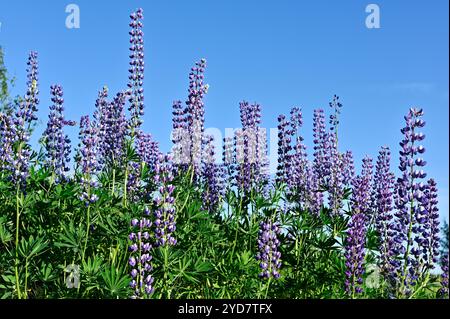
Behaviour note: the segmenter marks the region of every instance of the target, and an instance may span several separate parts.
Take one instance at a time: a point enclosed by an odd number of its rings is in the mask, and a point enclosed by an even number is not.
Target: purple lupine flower
[[[32,127],[37,118],[36,113],[39,102],[38,93],[39,95],[38,82],[38,72],[37,53],[32,51],[29,55],[27,65],[27,91],[24,97],[20,102],[14,117],[14,124],[16,128],[17,139],[15,140],[21,145],[17,148],[11,168],[11,178],[14,184],[19,185],[22,189],[25,187],[27,178],[29,173],[29,161],[31,154],[31,148],[29,144],[30,134]]]
[[[438,263],[439,250],[440,246],[440,240],[439,236],[440,232],[439,211],[438,207],[437,192],[436,182],[432,178],[428,180],[423,192],[423,199],[420,207],[416,212],[415,218],[417,222],[413,227],[413,231],[416,235],[414,239],[417,246],[413,247],[412,251],[415,256],[419,256],[418,261],[420,266],[423,267],[424,271],[435,269],[435,263]]]
[[[142,170],[141,163],[134,161],[130,161],[128,164],[128,174],[126,188],[127,186],[127,192],[129,199],[130,199],[135,202],[139,199],[142,194],[141,191],[141,172]]]
[[[204,130],[204,104],[203,99],[208,90],[208,85],[204,83],[204,73],[206,66],[206,59],[202,59],[198,62],[196,62],[194,67],[192,67],[189,76],[189,91],[188,98],[186,102],[186,110],[187,138],[183,139],[183,148],[186,143],[189,151],[188,154],[189,164],[192,165],[194,181],[198,181],[201,173],[201,161],[202,145]]]
[[[92,124],[88,115],[81,117],[80,124],[80,130],[79,135],[81,142],[79,150],[78,164],[82,173],[81,180],[82,191],[80,198],[85,204],[87,206],[97,201],[98,197],[93,193],[93,189],[98,185],[95,179],[94,180],[95,175],[99,169],[98,156],[98,140],[96,127]]]
[[[107,158],[110,158],[113,163],[117,161],[117,162],[121,163],[123,155],[125,151],[125,138],[128,133],[128,127],[127,122],[124,111],[125,101],[127,96],[127,92],[120,92],[116,94],[113,100],[109,105],[110,109],[108,122],[107,129],[107,135],[105,139],[105,150]]]
[[[346,277],[345,286],[345,290],[349,297],[354,298],[356,294],[362,293],[362,288],[364,269],[363,263],[365,254],[364,249],[366,228],[365,230],[365,220],[366,218],[363,212],[356,212],[352,217],[348,227],[349,227],[346,241],[345,252],[345,263],[346,269],[345,273]],[[356,179],[356,184],[362,179],[358,177]]]
[[[99,157],[99,163],[102,167],[105,162],[107,157],[106,153],[107,153],[106,149],[110,146],[106,144],[106,139],[108,136],[108,119],[110,116],[109,112],[110,112],[108,105],[109,104],[107,99],[108,95],[108,90],[106,86],[105,85],[101,91],[98,94],[95,104],[96,109],[93,116],[95,121],[95,125],[97,126],[98,137],[99,143],[99,150],[101,154]]]
[[[342,105],[339,101],[339,96],[335,95],[334,95],[332,100],[329,104],[329,106],[333,109],[334,113],[335,114],[330,115],[330,122],[329,120],[330,126],[330,131],[334,131],[334,132],[337,138],[337,131],[339,123],[339,116],[341,112]]]
[[[154,223],[155,229],[156,246],[160,247],[168,245],[176,245],[177,241],[173,234],[176,229],[175,216],[175,209],[173,193],[174,189],[174,185],[172,184],[173,178],[172,158],[171,154],[165,154],[167,155],[159,154],[158,161],[155,166],[155,175],[154,179],[157,186],[158,184],[158,193],[154,201],[157,208],[154,213],[155,219]]]
[[[173,102],[172,109],[172,132],[171,137],[173,144],[172,151],[174,155],[174,164],[186,171],[190,158],[189,151],[190,140],[187,126],[186,109],[187,108],[183,108],[182,103],[179,99]]]
[[[153,268],[151,264],[152,257],[151,252],[152,247],[150,239],[150,232],[152,224],[151,220],[147,217],[150,213],[147,207],[144,210],[144,217],[139,220],[134,218],[131,222],[132,231],[129,236],[130,243],[129,250],[131,253],[129,260],[129,264],[131,267],[131,280],[130,285],[133,291],[132,299],[139,299],[144,298],[145,295],[149,296],[154,290],[153,284],[154,280],[151,274]]]
[[[152,171],[156,163],[160,154],[159,146],[158,142],[154,140],[151,134],[147,134],[139,131],[137,142],[137,153],[141,161],[145,163]]]
[[[438,295],[442,298],[448,299],[449,297],[449,284],[448,280],[449,272],[449,260],[448,251],[441,259],[441,266],[442,270],[441,279],[441,287],[439,290]]]
[[[289,122],[284,115],[279,115],[278,118],[278,161],[276,177],[276,183],[286,183],[289,179],[288,175],[290,170],[291,162],[291,135],[292,131],[288,130]]]
[[[265,130],[260,127],[261,121],[261,106],[258,104],[252,104],[245,101],[240,103],[240,115],[242,128],[236,138],[241,139],[237,141],[240,147],[240,154],[236,154],[237,165],[238,173],[236,177],[239,189],[245,193],[249,192],[256,187],[266,183],[267,179],[267,169],[268,161],[266,151],[266,143]]]
[[[417,129],[422,128],[426,123],[420,118],[424,115],[422,109],[411,108],[405,117],[406,125],[401,131],[404,135],[403,139],[400,143],[401,148],[400,153],[400,162],[399,169],[403,175],[398,179],[396,184],[395,205],[397,209],[393,223],[393,236],[395,244],[393,248],[393,252],[396,257],[391,259],[391,265],[393,269],[392,275],[393,283],[396,288],[399,296],[408,295],[411,291],[410,286],[415,284],[418,278],[418,262],[420,251],[413,249],[414,243],[416,235],[413,230],[417,230],[416,224],[420,224],[422,220],[416,220],[425,197],[423,194],[426,186],[420,181],[427,176],[422,168],[426,162],[419,156],[425,152],[425,148],[419,144],[425,137],[423,133],[417,131]]]
[[[16,120],[20,121],[16,124],[22,127],[28,131],[31,127],[32,123],[37,120],[37,107],[39,103],[39,99],[38,97],[39,93],[38,84],[38,71],[37,52],[32,51],[29,55],[27,63],[27,91],[23,99],[19,104],[19,108],[16,113]],[[25,128],[26,125],[29,128]]]
[[[352,184],[352,181],[355,176],[355,171],[353,155],[352,151],[348,150],[343,154],[341,155],[342,157],[342,164],[343,168],[342,175],[342,181],[343,185],[348,186]]]
[[[395,176],[390,169],[390,163],[391,155],[389,147],[382,147],[377,158],[376,169],[374,177],[372,200],[375,221],[375,229],[377,230],[380,240],[380,267],[383,274],[388,276],[390,272],[390,260],[393,254],[392,250],[393,242],[391,224],[393,216],[392,215],[392,207],[394,183]]]
[[[281,254],[278,248],[280,244],[278,237],[281,231],[281,230],[277,222],[274,222],[268,219],[260,223],[260,226],[258,238],[258,252],[256,258],[260,263],[261,273],[258,275],[262,278],[268,278],[272,277],[278,279],[280,276],[279,270],[281,266]]]
[[[345,249],[346,280],[345,285],[346,291],[350,298],[354,298],[356,294],[362,293],[362,286],[364,270],[365,246],[367,213],[370,207],[370,179],[367,178],[367,175],[361,175],[354,178],[353,182],[352,203],[352,217],[349,226]]]
[[[108,165],[114,166],[121,163],[123,159],[125,144],[125,138],[128,132],[128,124],[125,115],[124,108],[127,96],[128,96],[127,92],[118,92],[111,102],[107,100],[108,94],[108,90],[105,86],[99,93],[96,102],[96,110],[94,114],[95,122],[98,131],[99,147],[99,163],[101,166]]]
[[[144,71],[144,34],[142,30],[143,24],[141,20],[143,19],[143,10],[140,8],[135,12],[130,15],[131,21],[129,25],[132,29],[129,31],[130,37],[130,57],[129,78],[128,87],[130,91],[129,100],[130,104],[129,109],[131,117],[129,124],[132,138],[142,123],[142,117],[144,113],[144,91],[143,87]]]
[[[224,137],[223,141],[222,162],[224,167],[224,173],[226,177],[227,183],[227,187],[233,186],[235,182],[236,166],[236,151],[233,137]]]
[[[293,137],[295,138],[294,152],[291,157],[291,162],[289,176],[289,192],[293,192],[297,194],[300,206],[309,207],[309,193],[310,191],[308,187],[308,162],[305,144],[303,142],[304,140],[299,131],[303,123],[303,119],[301,109],[297,107],[291,109],[290,116],[291,114],[290,123]]]
[[[342,154],[339,153],[337,147],[337,138],[336,134],[328,133],[326,140],[325,165],[326,171],[328,176],[325,179],[325,184],[328,188],[328,196],[329,206],[333,215],[338,215],[342,207],[342,202],[344,194],[344,186],[343,182],[344,178],[344,163],[342,158]]]
[[[205,185],[205,189],[202,193],[202,208],[207,211],[212,212],[216,211],[219,206],[221,198],[224,196],[224,175],[223,166],[215,162],[215,153],[214,146],[213,142],[214,142],[213,136],[207,135],[205,139],[204,155],[202,161],[202,178]]]
[[[314,110],[313,127],[313,132],[314,154],[313,152],[314,160],[314,166],[315,174],[319,179],[319,184],[324,184],[323,179],[327,177],[325,165],[325,151],[326,139],[325,122],[324,111],[321,109]]]
[[[68,135],[64,134],[63,129],[66,125],[72,126],[76,123],[66,120],[63,113],[64,109],[63,103],[64,103],[62,86],[58,85],[51,85],[51,100],[53,103],[50,107],[50,113],[48,118],[47,127],[43,135],[43,141],[45,146],[47,166],[55,173],[56,177],[55,182],[58,183],[66,179],[66,174],[69,170],[68,165],[70,161],[71,144]]]
[[[323,194],[320,190],[319,177],[318,177],[313,163],[308,163],[308,166],[306,167],[307,179],[307,185],[306,183],[307,190],[306,195],[307,193],[307,199],[308,203],[307,205],[310,210],[315,216],[319,216],[323,203]]]
[[[369,156],[366,155],[362,160],[362,167],[361,174],[362,178],[364,178],[369,188],[369,193],[368,206],[365,211],[368,216],[366,220],[367,223],[371,223],[373,215],[373,208],[374,206],[372,194],[373,182],[373,159]]]
[[[3,113],[0,113],[0,168],[0,172],[2,175],[6,173],[8,178],[10,179],[13,177],[9,173],[13,172],[14,168],[14,158],[15,154],[14,150],[14,146],[17,141],[17,135],[16,128],[14,124],[14,120],[12,116],[7,115]]]

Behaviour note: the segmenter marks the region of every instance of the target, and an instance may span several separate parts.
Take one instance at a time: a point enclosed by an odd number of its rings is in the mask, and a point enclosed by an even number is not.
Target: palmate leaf
[[[44,253],[48,246],[48,241],[46,241],[44,237],[36,237],[36,238],[31,235],[28,239],[22,238],[19,245],[19,252],[23,257],[27,259],[31,259],[43,253]]]
[[[58,277],[58,272],[56,272],[52,264],[50,263],[41,262],[40,266],[38,267],[37,278],[42,281],[45,282],[50,282],[56,280]]]
[[[129,275],[125,271],[125,267],[116,267],[112,265],[109,265],[105,267],[101,273],[101,276],[105,285],[104,289],[106,292],[108,297],[115,298],[123,298],[127,297],[129,290],[129,285],[130,279]]]
[[[80,224],[76,228],[72,221],[67,225],[62,225],[63,229],[59,236],[58,241],[53,244],[57,247],[67,248],[71,249],[76,253],[81,253],[82,245],[85,235],[84,230]]]
[[[12,233],[8,230],[6,220],[6,218],[0,218],[0,243],[4,245],[6,245],[11,241],[13,237]]]

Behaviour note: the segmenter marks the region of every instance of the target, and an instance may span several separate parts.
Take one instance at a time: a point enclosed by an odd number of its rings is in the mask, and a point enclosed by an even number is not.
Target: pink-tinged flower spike
[[[154,222],[155,228],[156,247],[162,247],[168,245],[175,245],[177,241],[173,234],[176,229],[175,214],[175,209],[173,193],[175,187],[172,183],[173,179],[172,157],[169,153],[165,155],[161,154],[158,159],[158,161],[155,166],[155,184],[158,185],[158,190],[154,201],[157,208],[154,213],[155,218]]]
[[[68,165],[70,161],[71,146],[69,137],[63,131],[64,126],[72,126],[76,124],[74,122],[65,120],[63,112],[64,108],[63,91],[60,85],[51,85],[51,92],[53,105],[50,108],[50,112],[46,130],[44,132],[42,140],[46,150],[46,164],[52,171],[55,175],[55,182],[58,183],[67,179],[66,174],[69,170]]]
[[[129,125],[132,138],[135,136],[136,132],[140,127],[142,123],[142,117],[144,114],[144,90],[143,86],[144,72],[144,34],[142,30],[143,24],[141,20],[143,19],[143,11],[140,7],[138,10],[130,15],[131,21],[129,25],[131,28],[130,33],[130,57],[129,78],[128,87],[130,91],[129,100],[130,104],[129,109],[131,117],[130,116]]]
[[[146,206],[144,212],[144,216],[139,220],[134,218],[131,222],[132,231],[129,236],[130,243],[129,250],[131,254],[128,262],[131,268],[131,273],[130,271],[131,279],[130,286],[133,290],[132,299],[141,299],[153,293],[154,289],[153,285],[154,279],[151,274],[153,268],[151,264],[152,257],[151,252],[152,247],[150,239],[150,232],[152,224],[148,216],[150,212]]]

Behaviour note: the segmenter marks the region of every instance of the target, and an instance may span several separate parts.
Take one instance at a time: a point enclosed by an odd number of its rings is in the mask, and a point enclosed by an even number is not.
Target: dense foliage
[[[356,174],[351,151],[341,152],[338,147],[339,116],[343,106],[336,95],[330,103],[331,114],[327,128],[325,110],[314,110],[314,146],[309,156],[302,137],[303,114],[300,108],[294,107],[289,114],[278,116],[278,165],[275,177],[269,174],[266,133],[261,124],[261,105],[244,102],[240,103],[241,128],[223,141],[222,161],[216,161],[213,137],[204,133],[205,97],[209,87],[204,81],[206,59],[198,61],[189,73],[189,88],[187,102],[175,101],[173,105],[172,152],[162,153],[157,142],[141,129],[144,107],[143,73],[144,69],[143,13],[141,9],[131,14],[129,83],[127,88],[111,97],[106,86],[99,91],[94,114],[84,116],[76,123],[64,117],[63,88],[55,83],[50,89],[52,98],[47,125],[40,141],[40,151],[33,150],[29,141],[35,125],[39,99],[38,58],[36,51],[29,54],[27,94],[8,105],[0,115],[0,294],[2,298],[390,298],[448,298],[448,226],[447,231],[447,249],[440,252],[440,231],[436,182],[431,178],[426,180],[422,126],[423,110],[414,108],[407,112],[399,153],[400,157],[399,175],[390,166],[391,150],[382,146],[376,160],[365,156],[360,174]],[[70,139],[63,129],[79,124],[79,143],[73,154]],[[8,101],[6,84],[1,87],[3,105]],[[0,67],[3,82],[7,81],[6,70]],[[435,269],[439,263],[444,272]]]

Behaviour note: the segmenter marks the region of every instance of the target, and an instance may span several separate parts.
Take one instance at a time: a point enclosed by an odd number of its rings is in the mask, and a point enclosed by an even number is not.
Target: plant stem
[[[114,196],[115,190],[115,168],[113,168],[112,173],[112,185],[111,196]]]
[[[85,253],[87,246],[88,239],[90,226],[90,204],[87,208],[87,215],[86,228],[86,232],[85,241],[82,253],[82,263],[84,263]]]
[[[264,298],[267,299],[267,297],[270,285],[272,278],[273,277],[269,277],[268,282],[266,287],[265,296]]]
[[[166,291],[167,295],[167,299],[170,299],[170,292],[168,284],[168,248],[167,244],[163,247],[164,267],[164,287]]]
[[[28,258],[26,259],[25,268],[25,276],[24,293],[24,298],[27,298],[27,286],[28,270]]]
[[[128,173],[128,164],[127,162],[125,169],[125,174],[123,190],[123,204],[126,208],[127,204],[127,191]]]
[[[19,243],[19,228],[20,216],[19,201],[19,197],[20,187],[18,184],[16,187],[16,224],[15,245],[15,268],[16,286],[18,297],[18,299],[21,299],[21,295],[19,281],[19,273],[18,269],[19,261],[18,249]]]

